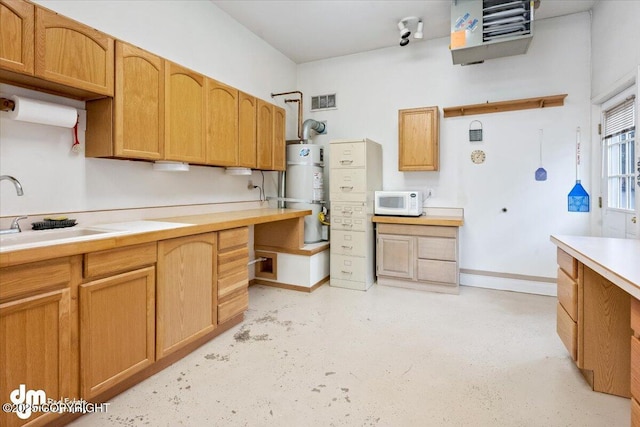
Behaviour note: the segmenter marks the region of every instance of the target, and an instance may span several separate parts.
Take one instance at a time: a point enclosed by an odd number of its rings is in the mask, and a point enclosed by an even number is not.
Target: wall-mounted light
[[[416,31],[414,35],[414,39],[423,39],[423,23],[422,19],[414,16],[410,16],[402,19],[398,22],[398,28],[400,32],[400,46],[405,46],[409,44],[411,32],[409,28],[408,29],[408,24],[414,21],[416,22]]]

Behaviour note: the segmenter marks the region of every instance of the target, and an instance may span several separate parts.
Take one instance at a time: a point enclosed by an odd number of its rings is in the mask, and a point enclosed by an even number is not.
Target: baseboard
[[[460,285],[466,286],[509,291],[541,295],[550,296],[557,296],[557,286],[554,279],[550,278],[492,272],[467,270],[460,269]]]

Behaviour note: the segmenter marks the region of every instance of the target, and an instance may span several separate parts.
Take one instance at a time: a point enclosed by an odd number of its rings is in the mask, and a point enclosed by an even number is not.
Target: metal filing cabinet
[[[338,140],[330,142],[330,190],[331,212],[331,251],[330,286],[361,290],[366,290],[375,282],[375,250],[373,225],[371,218],[373,214],[374,192],[382,189],[382,145],[368,139],[361,140]]]

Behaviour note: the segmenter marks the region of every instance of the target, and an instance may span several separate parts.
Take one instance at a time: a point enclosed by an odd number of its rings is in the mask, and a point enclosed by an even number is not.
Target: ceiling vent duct
[[[485,60],[526,53],[533,36],[534,10],[534,1],[526,0],[453,0],[451,10],[451,42],[450,46],[453,64],[467,64],[480,63]]]

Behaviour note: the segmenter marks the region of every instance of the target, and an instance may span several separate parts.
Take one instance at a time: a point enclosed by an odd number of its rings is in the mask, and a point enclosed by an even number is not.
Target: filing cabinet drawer
[[[337,202],[332,204],[332,216],[346,217],[366,219],[367,211],[367,206],[363,203],[355,203]]]
[[[345,143],[331,144],[330,149],[330,167],[333,169],[338,168],[365,167],[365,143],[354,142],[356,143]]]
[[[576,322],[578,321],[577,314],[577,282],[566,274],[562,268],[558,268],[557,287],[557,293],[558,299],[562,306],[572,319]]]
[[[365,201],[367,188],[366,185],[366,174],[364,169],[338,169],[333,171],[332,169],[330,187],[330,196],[332,200],[357,201]]]
[[[369,268],[373,269],[372,264],[364,258],[343,255],[335,254],[331,254],[330,265],[330,272],[331,278],[360,282],[364,282],[366,277],[366,269]]]
[[[367,252],[367,248],[370,243],[366,240],[367,232],[351,231],[333,230],[331,236],[331,245],[333,252],[337,254],[357,256],[366,256]]]
[[[457,267],[456,262],[432,260],[418,259],[417,264],[417,280],[422,281],[429,281],[445,283],[457,284]]]
[[[571,358],[575,361],[577,360],[577,323],[573,321],[569,314],[564,309],[560,303],[557,303],[557,333],[570,354]]]
[[[574,279],[578,279],[578,264],[577,260],[570,255],[561,249],[559,247],[557,250],[557,262],[560,268],[561,268],[566,272],[568,276]]]
[[[353,231],[357,231],[364,232],[369,224],[368,219],[356,218],[333,216],[331,220],[331,228],[332,232],[335,230]]]
[[[456,240],[454,239],[442,238],[422,237],[418,239],[418,258],[438,260],[456,261]]]

